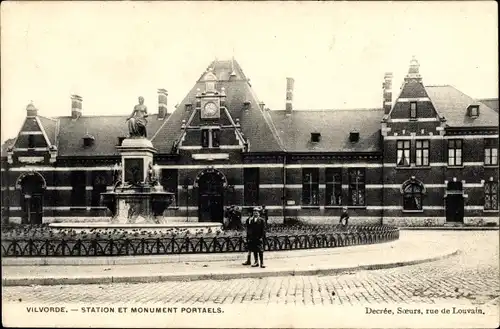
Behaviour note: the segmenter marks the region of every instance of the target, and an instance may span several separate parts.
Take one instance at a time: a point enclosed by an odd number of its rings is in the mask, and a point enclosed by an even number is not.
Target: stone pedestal
[[[157,191],[146,189],[128,188],[119,188],[115,191],[101,194],[103,205],[110,209],[112,216],[111,223],[128,223],[132,224],[149,223],[163,223],[163,213],[172,202],[174,197],[173,193],[161,191]]]
[[[122,158],[122,171],[121,175],[123,183],[128,183],[134,185],[144,182],[148,176],[149,166],[153,164],[153,159],[154,155],[157,151],[149,140],[145,138],[129,138],[122,141],[122,145],[117,147],[117,148]]]
[[[101,194],[102,204],[108,208],[112,214],[112,223],[163,223],[163,213],[168,206],[173,202],[174,194],[169,192],[165,192],[157,180],[151,180],[152,176],[149,172],[153,164],[153,157],[156,151],[151,142],[145,138],[130,138],[123,141],[121,146],[117,147],[122,157],[122,164],[121,181],[117,183],[112,192],[104,193]]]

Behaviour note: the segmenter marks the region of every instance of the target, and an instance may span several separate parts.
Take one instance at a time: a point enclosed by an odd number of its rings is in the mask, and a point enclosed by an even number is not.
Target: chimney
[[[77,119],[82,115],[82,97],[81,97],[77,95],[71,95],[71,104],[72,102],[71,109],[71,113],[72,119],[76,120]]]
[[[285,114],[290,115],[291,115],[293,108],[293,95],[294,83],[294,79],[292,78],[286,78],[287,82],[286,93],[286,101]]]
[[[26,108],[26,113],[27,117],[36,117],[38,113],[38,109],[33,105],[33,102],[31,102]]]
[[[168,94],[167,90],[163,89],[158,89],[158,119],[161,120],[165,119],[167,115],[167,98]]]
[[[387,72],[384,77],[383,90],[383,103],[384,113],[388,115],[392,107],[392,81],[393,75],[391,72]]]

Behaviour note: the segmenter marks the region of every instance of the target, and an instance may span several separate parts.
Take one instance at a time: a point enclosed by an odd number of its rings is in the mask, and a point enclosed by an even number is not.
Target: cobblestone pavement
[[[114,303],[118,302],[139,303],[218,303],[222,304],[241,303],[268,303],[309,305],[320,304],[343,304],[350,305],[372,303],[434,303],[450,301],[472,304],[497,303],[500,295],[499,270],[498,232],[444,233],[443,237],[460,243],[461,251],[458,255],[439,261],[390,269],[359,272],[325,276],[305,276],[271,277],[259,279],[239,279],[220,281],[195,281],[128,284],[53,286],[2,287],[3,302],[32,302],[57,303],[64,302],[87,303]]]

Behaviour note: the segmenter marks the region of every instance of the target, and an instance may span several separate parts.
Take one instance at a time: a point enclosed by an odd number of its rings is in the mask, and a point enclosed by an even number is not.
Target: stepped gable
[[[380,109],[357,109],[335,110],[293,110],[292,115],[286,115],[284,111],[271,111],[269,112],[272,119],[287,152],[368,152],[381,151],[380,138],[380,121],[384,115],[384,111],[381,107]],[[359,140],[356,142],[351,142],[350,137],[351,132],[359,132]],[[311,133],[320,133],[319,141],[315,142],[311,140]]]
[[[215,60],[208,67],[217,78],[216,88],[219,92],[225,87],[226,99],[226,107],[231,117],[234,121],[239,120],[243,134],[250,142],[250,152],[273,152],[282,150],[280,143],[270,123],[265,117],[263,112],[247,78],[236,60],[223,61]],[[184,119],[186,124],[195,110],[196,104],[196,92],[205,90],[205,83],[203,79],[206,73],[204,72],[183,100],[164,123],[152,140],[154,146],[158,149],[160,153],[170,153],[175,142],[182,135],[181,127]],[[220,123],[225,124],[229,123],[229,119],[222,111]],[[244,102],[249,102],[249,109],[245,111],[244,106]],[[198,121],[197,112],[192,122],[194,124]],[[191,104],[193,109],[189,110],[186,109],[186,104]]]
[[[445,85],[441,86],[426,86],[427,93],[439,114],[445,117],[448,126],[456,127],[467,126],[465,127],[488,126],[498,126],[498,113],[489,107],[484,102],[479,102],[450,85]],[[479,115],[477,118],[473,118],[467,115],[467,108],[471,105],[479,105]]]

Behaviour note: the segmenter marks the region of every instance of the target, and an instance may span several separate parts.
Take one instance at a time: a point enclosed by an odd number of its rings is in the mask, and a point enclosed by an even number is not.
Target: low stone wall
[[[446,219],[443,217],[433,217],[429,218],[423,217],[385,217],[383,220],[383,224],[396,226],[399,227],[412,227],[416,226],[423,227],[442,226],[446,223]]]
[[[493,224],[497,226],[499,225],[499,217],[465,217],[464,220],[464,224],[470,226],[482,226],[489,225]]]

